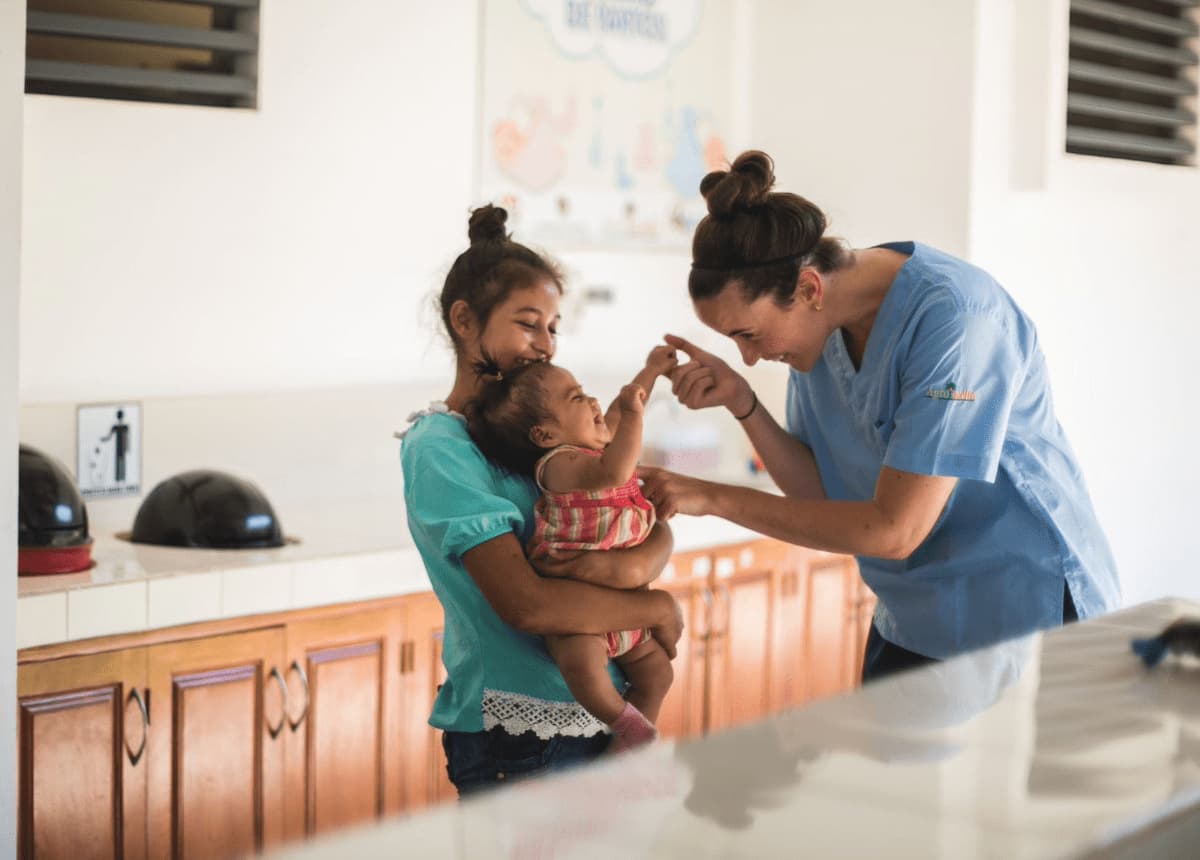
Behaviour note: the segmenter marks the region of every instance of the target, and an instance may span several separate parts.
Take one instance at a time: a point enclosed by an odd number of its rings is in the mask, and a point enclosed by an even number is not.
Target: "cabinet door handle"
[[[415,671],[415,642],[412,640],[408,640],[400,644],[400,675],[408,674]]]
[[[292,732],[297,731],[301,724],[305,721],[310,705],[310,693],[308,680],[305,672],[297,660],[293,660],[292,664],[289,666],[288,673],[295,671],[300,679],[304,692],[304,702],[302,710],[299,716],[294,721],[288,715],[288,723]]]
[[[145,700],[140,690],[134,686],[127,698],[126,703],[131,699],[137,703],[142,717],[143,729],[140,745],[136,751],[129,749],[128,740],[125,740],[125,747],[131,766],[137,766],[145,751],[148,737],[150,719]]]
[[[722,623],[719,629],[712,629],[714,625],[710,622],[709,632],[712,639],[718,639],[724,636],[727,632],[729,619],[730,588],[727,584],[721,586],[721,610],[723,614]]]
[[[278,668],[273,666],[269,674],[269,679],[274,680],[278,686],[281,693],[281,715],[277,724],[272,727],[269,723],[267,727],[271,739],[274,740],[281,731],[287,718],[287,710],[288,696],[286,683]]]
[[[711,637],[712,632],[713,595],[710,588],[705,587],[701,590],[700,594],[705,607],[705,625],[698,638],[702,641],[706,641]]]

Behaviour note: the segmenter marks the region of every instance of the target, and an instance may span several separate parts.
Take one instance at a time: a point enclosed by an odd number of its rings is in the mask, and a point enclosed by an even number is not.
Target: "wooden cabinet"
[[[713,597],[711,602],[708,660],[708,717],[705,730],[713,731],[749,722],[769,712],[772,668],[774,581],[770,562],[756,557],[752,548],[746,546],[744,555],[739,548],[718,553],[714,558]]]
[[[25,660],[19,667],[20,770],[20,844],[23,858],[218,858],[249,855],[298,839],[456,796],[445,775],[439,734],[427,725],[435,690],[445,677],[441,664],[442,611],[432,593],[366,604],[301,611],[258,619],[246,619],[112,638],[114,650],[87,655]],[[98,651],[105,643],[94,640],[80,647]]]
[[[775,599],[772,616],[774,624],[771,710],[779,711],[800,706],[808,700],[808,646],[807,641],[808,607],[808,573],[807,566],[800,552],[791,547],[793,551],[774,569]]]
[[[446,775],[441,734],[427,724],[434,698],[446,675],[442,665],[443,613],[434,594],[424,593],[364,603],[229,620],[29,650],[18,657],[19,844],[22,858],[212,858],[249,855],[297,839],[457,797]],[[675,678],[657,723],[664,738],[690,738],[856,687],[875,598],[863,587],[853,559],[760,540],[729,547],[677,554],[656,586],[668,590],[681,605],[686,625],[673,666]]]
[[[709,579],[712,569],[712,558],[707,552],[679,554],[673,557],[656,586],[671,593],[681,607],[686,627],[677,646],[677,656],[673,662],[674,680],[661,709],[657,726],[661,735],[667,738],[688,738],[700,735],[704,727],[705,717],[708,620]]]
[[[18,832],[21,857],[41,860],[97,858],[145,858],[146,743],[148,727],[142,708],[145,699],[146,651],[140,648],[113,653],[66,658],[22,667],[18,675]]]
[[[403,612],[399,607],[291,622],[286,625],[287,727],[285,813],[287,838],[294,839],[364,822],[403,808],[402,766],[402,690],[393,680],[402,669]]]
[[[284,756],[286,717],[281,665],[284,654],[283,629],[275,628],[152,646],[146,649],[151,729],[147,746],[147,849],[151,858],[225,858],[255,853],[279,844],[283,838]]]
[[[671,592],[682,605],[688,626],[675,666],[676,677],[658,724],[665,737],[689,737],[749,722],[773,712],[851,690],[859,684],[862,652],[875,600],[862,584],[854,558],[799,548],[766,539],[673,558],[673,575],[657,585]]]
[[[447,776],[440,732],[431,727],[428,722],[437,692],[446,677],[442,661],[442,644],[444,633],[443,611],[435,595],[428,593],[407,598],[406,635],[402,648],[401,686],[405,709],[403,723],[404,750],[403,761],[406,808],[413,809],[456,798],[457,793]]]
[[[808,679],[808,699],[825,698],[845,691],[855,686],[855,669],[858,664],[858,656],[855,652],[857,640],[857,573],[852,559],[831,556],[813,559],[807,570],[808,586],[806,628],[806,672]]]

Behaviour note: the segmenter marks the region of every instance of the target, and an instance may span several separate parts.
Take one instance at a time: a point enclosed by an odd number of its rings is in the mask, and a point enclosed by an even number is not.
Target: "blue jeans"
[[[513,736],[498,727],[482,732],[444,731],[442,742],[446,756],[448,777],[458,791],[460,798],[479,791],[538,774],[565,769],[591,760],[602,754],[609,744],[611,736],[604,734],[582,738],[556,736],[544,741],[531,732]]]

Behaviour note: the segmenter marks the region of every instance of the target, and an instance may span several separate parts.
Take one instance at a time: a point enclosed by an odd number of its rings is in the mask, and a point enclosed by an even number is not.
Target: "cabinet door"
[[[722,550],[714,558],[712,634],[709,641],[708,730],[712,731],[760,719],[769,709],[772,665],[774,587],[770,564],[760,565],[753,552],[748,558],[738,548],[731,551]]]
[[[87,858],[146,858],[146,744],[148,727],[143,715],[146,656],[144,648],[18,666],[18,812],[19,857],[80,860]]]
[[[148,849],[151,857],[196,860],[249,855],[280,843],[283,830],[283,746],[287,737],[283,680],[284,632],[278,627],[258,631],[154,646],[147,648],[152,727],[148,750]]]
[[[286,759],[285,821],[288,838],[299,838],[378,818],[386,809],[397,812],[400,806],[399,668],[402,612],[397,608],[291,622],[286,626],[287,649],[288,717]]]
[[[856,687],[860,685],[865,648],[877,602],[877,597],[861,578],[856,566],[855,576],[857,589],[857,600],[855,604],[857,624],[855,651],[854,675],[852,681],[852,686]]]
[[[808,583],[807,644],[807,671],[809,700],[837,695],[853,688],[856,683],[855,671],[860,659],[858,651],[857,585],[858,579],[856,563],[852,557],[828,555],[811,559],[809,567]]]
[[[771,705],[773,712],[802,706],[808,699],[807,632],[808,561],[811,556],[805,551],[797,549],[774,568],[775,588],[773,666],[772,676]]]
[[[401,682],[403,706],[404,770],[405,805],[408,810],[457,798],[457,793],[447,776],[440,732],[428,724],[437,692],[446,677],[442,656],[444,618],[441,606],[434,593],[426,593],[412,596],[406,600],[405,640],[401,648]]]
[[[707,552],[679,554],[673,557],[655,586],[672,594],[680,605],[684,617],[685,629],[677,647],[677,656],[673,662],[674,680],[661,709],[656,727],[664,738],[687,738],[701,735],[704,725],[704,701],[706,637],[709,625],[707,597],[712,558]]]

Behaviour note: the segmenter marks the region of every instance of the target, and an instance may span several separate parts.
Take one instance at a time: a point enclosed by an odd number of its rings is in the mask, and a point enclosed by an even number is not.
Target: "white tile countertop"
[[[406,594],[430,589],[428,580],[404,522],[402,506],[365,504],[343,505],[328,511],[294,512],[279,516],[287,537],[299,539],[280,548],[256,550],[204,550],[134,544],[111,533],[93,535],[93,568],[80,573],[18,578],[17,648],[249,615]]]
[[[1181,615],[1200,618],[1200,603],[1163,600],[979,651],[881,681],[848,695],[685,744],[665,742],[562,775],[516,784],[466,802],[301,845],[278,855],[297,860],[354,857],[756,858],[834,857],[967,858],[1194,857],[1200,834],[1200,661],[1171,661],[1148,671],[1130,649],[1130,638],[1156,634]]]
[[[259,550],[200,550],[134,544],[112,533],[93,533],[93,568],[81,573],[19,577],[16,635],[18,649],[108,635],[143,631],[189,623],[402,595],[429,590],[429,581],[408,532],[402,502],[386,500],[372,503],[341,504],[322,510],[279,511],[286,537],[298,539],[279,548]],[[739,542],[757,537],[755,533],[716,518],[675,517],[671,523],[678,552]],[[753,484],[769,490],[769,482],[759,481]]]

